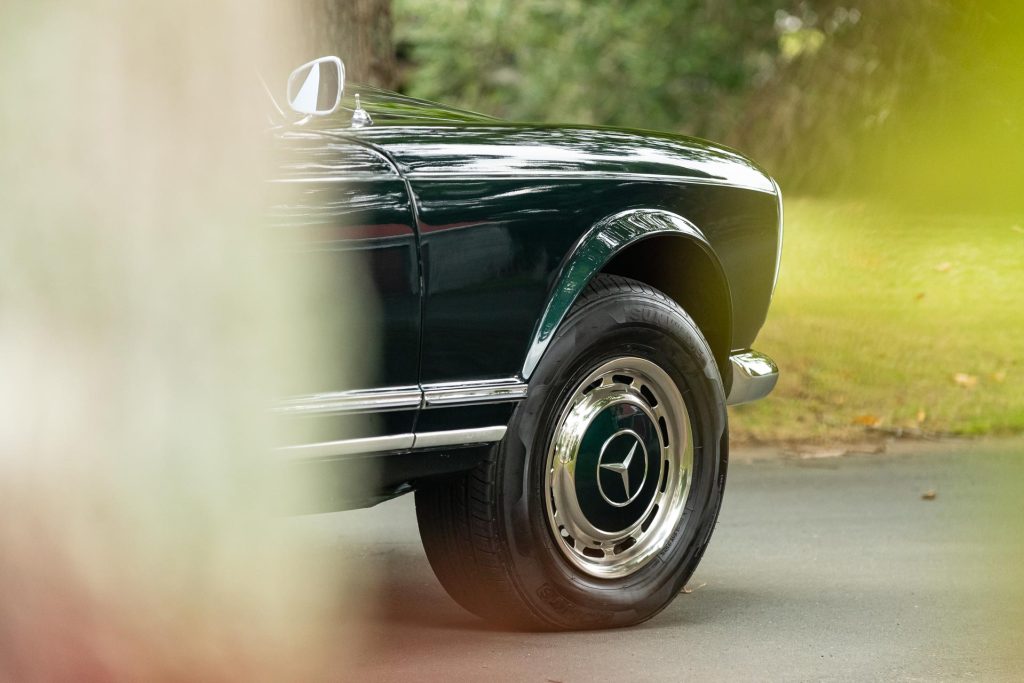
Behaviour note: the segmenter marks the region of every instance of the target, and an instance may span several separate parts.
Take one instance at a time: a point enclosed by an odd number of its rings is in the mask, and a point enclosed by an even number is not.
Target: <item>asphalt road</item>
[[[722,514],[708,553],[686,592],[654,620],[633,629],[561,634],[518,633],[496,630],[471,616],[449,600],[431,573],[418,539],[412,498],[407,496],[372,509],[303,518],[302,523],[350,558],[355,589],[369,607],[350,631],[358,634],[352,680],[634,681],[649,680],[1024,680],[1024,441],[922,447],[909,454],[745,461],[745,452],[735,453]]]

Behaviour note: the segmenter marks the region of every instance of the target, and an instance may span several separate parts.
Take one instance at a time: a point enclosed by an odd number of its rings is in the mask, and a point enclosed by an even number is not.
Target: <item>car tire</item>
[[[640,282],[617,276],[599,275],[587,286],[557,332],[529,382],[528,397],[517,407],[505,437],[476,468],[453,478],[427,483],[416,491],[417,520],[428,560],[444,588],[463,607],[487,620],[516,628],[566,630],[631,626],[651,618],[671,602],[692,575],[710,539],[721,503],[727,466],[727,413],[722,379],[711,349],[697,325],[671,298]]]

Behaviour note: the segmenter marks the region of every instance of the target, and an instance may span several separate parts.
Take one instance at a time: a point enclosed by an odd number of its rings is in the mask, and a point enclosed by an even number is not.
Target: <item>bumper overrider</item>
[[[732,383],[727,399],[727,405],[737,405],[756,401],[765,397],[774,389],[778,380],[779,369],[770,357],[752,350],[746,350],[731,354],[730,359],[732,370]]]

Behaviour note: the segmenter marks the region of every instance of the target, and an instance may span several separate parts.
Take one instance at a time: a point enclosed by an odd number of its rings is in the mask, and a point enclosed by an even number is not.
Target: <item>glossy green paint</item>
[[[761,169],[737,152],[702,140],[643,131],[573,126],[564,127],[515,124],[367,88],[349,86],[342,111],[333,116],[311,121],[296,134],[317,138],[300,181],[313,184],[349,181],[351,163],[337,160],[347,144],[363,146],[386,160],[387,174],[404,182],[404,194],[376,204],[364,194],[358,215],[363,239],[385,239],[403,202],[411,214],[418,264],[408,264],[410,278],[401,290],[403,303],[414,290],[420,301],[418,355],[411,355],[407,335],[400,351],[393,343],[385,354],[403,353],[402,359],[383,359],[391,369],[416,363],[418,383],[466,381],[515,376],[529,377],[562,319],[586,283],[619,254],[647,240],[670,238],[695,245],[707,256],[724,285],[722,302],[728,331],[717,354],[751,345],[766,315],[775,275],[780,209],[777,186]],[[386,326],[410,329],[410,308],[392,308],[385,296],[379,306]],[[352,97],[358,91],[376,125],[360,129],[350,128]],[[465,427],[458,410],[431,416],[432,429]],[[370,269],[376,288],[394,287],[394,267]],[[683,271],[673,274],[684,287],[701,288],[708,284]],[[332,208],[342,221],[344,209]],[[393,208],[375,214],[375,206]]]

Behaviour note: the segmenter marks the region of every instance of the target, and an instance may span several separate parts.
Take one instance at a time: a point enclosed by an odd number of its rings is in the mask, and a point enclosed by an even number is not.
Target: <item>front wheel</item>
[[[505,439],[477,468],[458,477],[424,486],[416,494],[417,515],[427,557],[443,586],[464,607],[488,620],[534,629],[569,629],[628,626],[648,619],[669,604],[692,575],[709,540],[721,502],[727,462],[727,418],[722,383],[715,360],[700,330],[677,304],[655,289],[622,277],[600,275],[587,288],[555,336],[530,382],[528,397],[516,410]]]

